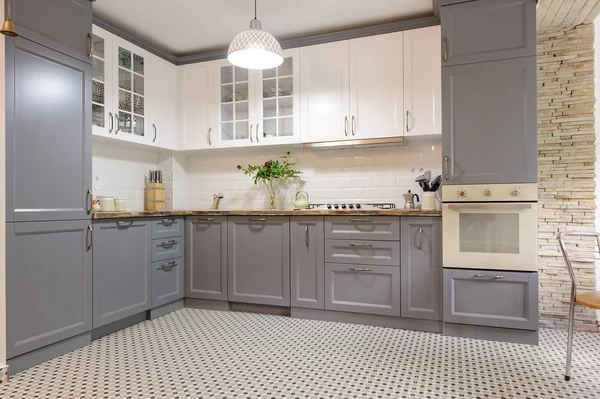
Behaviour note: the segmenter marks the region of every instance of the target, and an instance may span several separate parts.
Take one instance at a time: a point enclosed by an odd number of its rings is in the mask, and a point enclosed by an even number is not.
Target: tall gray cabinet
[[[320,216],[292,216],[290,222],[290,248],[291,270],[291,306],[304,308],[325,309],[324,292],[325,263],[324,228],[324,218]]]

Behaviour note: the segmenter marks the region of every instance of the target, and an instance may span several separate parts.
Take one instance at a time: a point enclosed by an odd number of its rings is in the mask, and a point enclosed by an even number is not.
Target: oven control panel
[[[529,183],[525,184],[501,184],[479,185],[444,185],[442,191],[442,198],[444,202],[504,202],[508,201],[513,202],[526,202],[537,201],[538,197],[537,183]]]

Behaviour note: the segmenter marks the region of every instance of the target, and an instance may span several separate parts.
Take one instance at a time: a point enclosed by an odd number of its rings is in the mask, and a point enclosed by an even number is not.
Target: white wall
[[[3,170],[0,174],[0,225],[5,225],[5,130],[5,57],[1,55],[0,60],[0,165]],[[6,364],[6,327],[5,306],[6,305],[5,296],[5,227],[0,230],[0,367]],[[5,40],[3,35],[0,35],[0,54],[5,55]],[[0,6],[0,20],[4,21],[4,8]]]

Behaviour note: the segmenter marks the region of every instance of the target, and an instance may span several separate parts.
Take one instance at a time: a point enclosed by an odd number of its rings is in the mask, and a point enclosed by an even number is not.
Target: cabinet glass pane
[[[276,76],[277,69],[276,68],[272,68],[272,69],[263,70],[263,79],[271,78],[275,78]]]
[[[279,136],[293,136],[293,118],[281,118],[278,120],[279,126]]]
[[[248,70],[243,68],[235,67],[235,82],[241,82],[248,81]]]
[[[92,60],[92,79],[98,80],[103,82],[105,81],[104,70],[104,61],[100,59],[93,57]]]
[[[233,67],[231,66],[224,66],[219,70],[221,71],[220,76],[221,80],[221,84],[224,84],[233,83]]]
[[[138,75],[134,75],[134,82],[133,91],[138,94],[143,95],[144,95],[144,78]]]
[[[119,90],[119,109],[124,111],[128,111],[131,112],[132,110],[132,104],[131,93],[123,91],[124,90]]]
[[[104,39],[94,34],[92,34],[92,39],[94,44],[94,48],[93,55],[100,58],[104,59],[105,57],[105,43]]]
[[[243,101],[245,102],[237,102],[235,105],[235,119],[238,120],[245,120],[249,119],[249,108],[248,101]]]
[[[125,133],[131,133],[132,131],[132,125],[131,114],[122,112],[119,112],[119,130]]]
[[[268,138],[276,137],[277,135],[277,119],[265,119],[267,120],[263,120],[263,137]]]
[[[220,101],[223,103],[232,102],[234,97],[233,86],[234,85],[222,85],[221,88],[221,92]]]
[[[121,47],[119,47],[118,57],[119,56],[118,62],[120,67],[131,70],[131,56],[132,56],[131,52]]]
[[[263,100],[263,117],[266,118],[276,117],[276,107],[277,101],[278,100],[274,99]]]
[[[221,121],[233,121],[233,104],[221,104]]]
[[[292,77],[287,77],[285,78],[279,78],[278,81],[278,90],[279,96],[286,96],[293,95],[293,81]]]
[[[248,83],[238,83],[240,84],[235,84],[235,101],[241,101],[248,100]]]
[[[134,72],[138,73],[139,74],[144,75],[144,59],[143,57],[136,54],[134,54],[133,58],[134,64],[133,62],[134,68]]]
[[[278,92],[277,87],[277,80],[275,79],[268,79],[263,81],[263,98],[269,98],[276,97]]]
[[[279,109],[278,116],[292,116],[293,114],[293,98],[291,97],[287,97],[279,99],[278,98]]]
[[[278,76],[289,76],[293,75],[293,58],[289,57],[285,58],[283,63],[278,68]]]
[[[144,118],[139,116],[133,116],[133,120],[134,134],[138,135],[139,136],[144,136],[145,132],[144,131]]]
[[[105,126],[105,122],[104,118],[105,116],[104,107],[100,105],[94,104],[92,104],[92,122],[94,126],[103,127]]]
[[[499,253],[512,254],[519,254],[519,213],[461,213],[459,216],[459,242],[460,252],[469,252],[493,254]]]
[[[119,87],[126,90],[131,90],[132,88],[132,76],[131,72],[119,68]]]
[[[236,122],[235,127],[235,136],[237,140],[244,139],[248,139],[249,137],[249,123],[250,122],[247,121],[243,122]]]
[[[233,140],[234,136],[234,126],[233,122],[228,122],[230,123],[222,123],[221,126],[221,140],[226,141],[228,141]]]
[[[105,101],[104,95],[105,91],[104,84],[96,81],[92,81],[92,102],[101,104],[105,104],[104,99]]]
[[[136,95],[133,96],[134,100],[134,113],[141,115],[144,115],[144,98]]]

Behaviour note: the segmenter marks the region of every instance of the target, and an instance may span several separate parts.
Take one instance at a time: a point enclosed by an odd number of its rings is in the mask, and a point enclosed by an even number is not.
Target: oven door
[[[465,268],[533,271],[537,271],[537,203],[445,203],[443,207],[443,266],[449,268]]]

